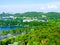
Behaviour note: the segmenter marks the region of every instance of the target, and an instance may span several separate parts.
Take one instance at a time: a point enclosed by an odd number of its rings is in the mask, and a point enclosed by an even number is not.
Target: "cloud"
[[[60,3],[56,3],[55,1],[55,3],[51,3],[41,4],[28,4],[16,5],[0,5],[0,12],[5,12],[16,13],[20,13],[30,11],[41,11],[43,12],[48,11],[46,12],[50,11],[54,11],[58,10],[58,12],[60,8],[60,4],[59,6]]]
[[[51,9],[57,9],[59,7],[56,5],[48,5],[48,7],[46,8]]]

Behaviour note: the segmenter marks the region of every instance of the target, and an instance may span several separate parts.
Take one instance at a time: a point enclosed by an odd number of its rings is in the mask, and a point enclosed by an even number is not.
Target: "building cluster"
[[[47,22],[48,21],[46,16],[44,15],[43,14],[40,18],[40,19],[37,17],[18,17],[12,16],[6,17],[8,16],[4,17],[0,17],[0,20],[6,20],[4,21],[9,20],[15,20],[21,22],[29,22],[36,21],[43,22]]]

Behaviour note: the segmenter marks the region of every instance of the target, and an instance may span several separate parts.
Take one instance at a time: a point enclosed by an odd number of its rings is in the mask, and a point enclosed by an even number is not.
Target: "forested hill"
[[[59,21],[60,17],[60,13],[56,12],[46,12],[48,13],[40,12],[27,12],[25,13],[15,13],[15,14],[3,13],[0,14],[0,17],[7,17],[11,16],[18,17],[38,17],[38,18],[42,16],[43,15],[47,16],[48,19],[58,19]]]

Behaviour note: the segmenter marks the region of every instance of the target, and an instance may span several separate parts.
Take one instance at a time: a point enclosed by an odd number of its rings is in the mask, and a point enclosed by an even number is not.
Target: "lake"
[[[5,30],[15,30],[17,28],[24,28],[24,26],[0,26],[0,31]]]

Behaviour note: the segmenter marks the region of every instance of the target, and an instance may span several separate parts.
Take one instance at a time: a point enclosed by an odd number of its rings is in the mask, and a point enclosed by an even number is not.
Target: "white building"
[[[25,19],[27,20],[23,20],[23,22],[30,22],[35,20],[29,19]]]

